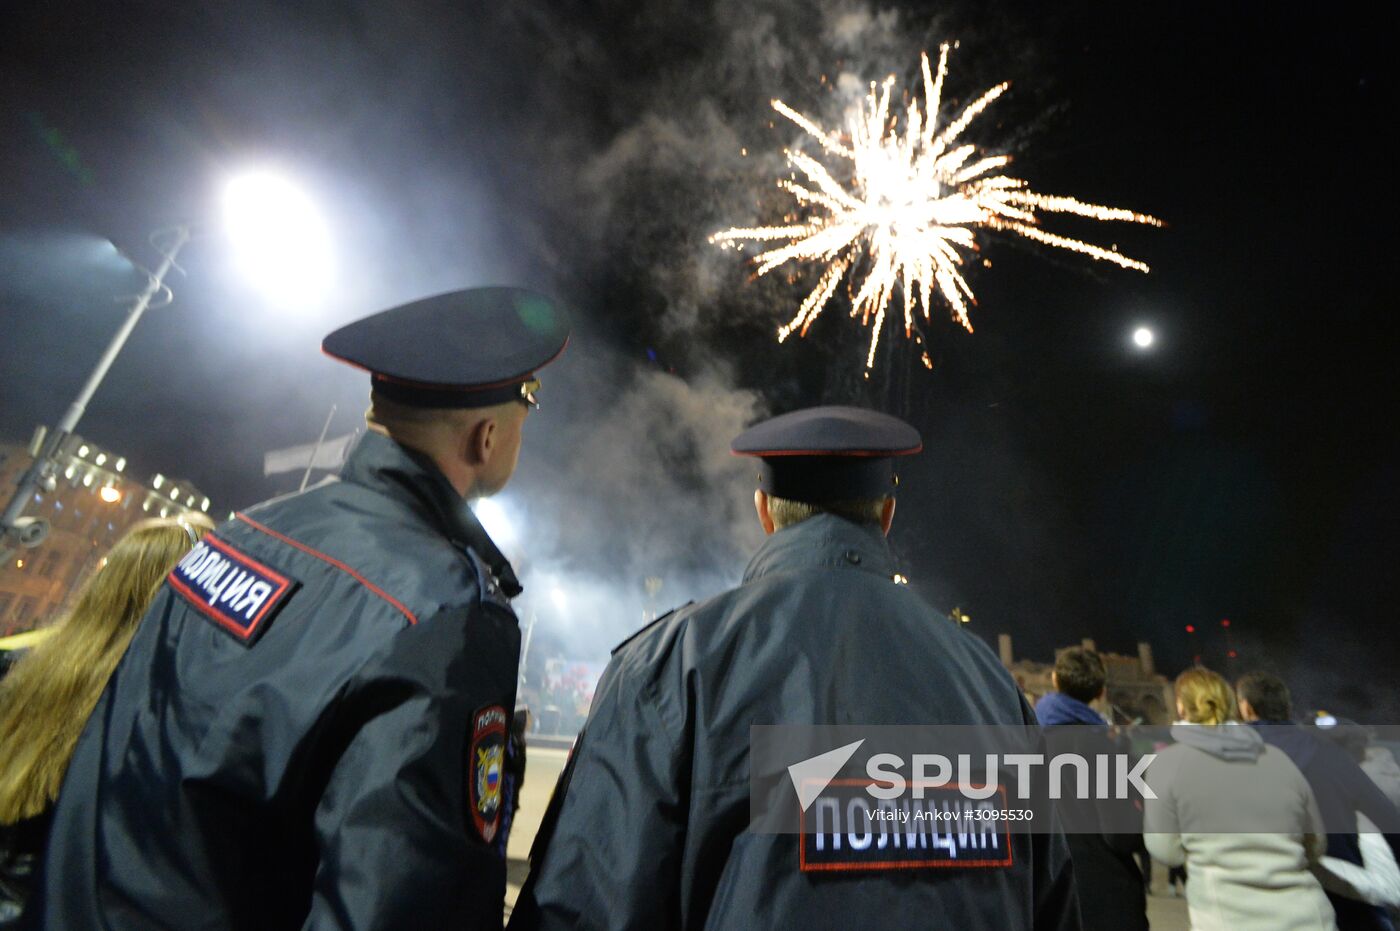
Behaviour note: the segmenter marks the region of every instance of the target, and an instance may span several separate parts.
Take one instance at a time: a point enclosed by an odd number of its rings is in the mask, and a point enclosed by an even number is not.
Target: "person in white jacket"
[[[1319,879],[1327,890],[1371,905],[1394,909],[1400,906],[1400,867],[1386,839],[1364,815],[1358,814],[1358,843],[1364,864],[1359,865],[1336,857],[1326,856],[1322,858]]]
[[[1282,751],[1266,744],[1254,729],[1233,723],[1236,704],[1231,688],[1220,676],[1201,667],[1185,671],[1175,682],[1179,722],[1171,730],[1177,743],[1160,752],[1146,776],[1156,798],[1144,800],[1145,845],[1155,858],[1170,866],[1186,864],[1188,879],[1186,892],[1192,931],[1329,931],[1336,927],[1332,908],[1312,871],[1327,846],[1317,803],[1304,776]]]
[[[1400,809],[1400,766],[1389,748],[1375,744],[1365,747],[1363,759],[1359,762],[1362,769],[1396,807]]]

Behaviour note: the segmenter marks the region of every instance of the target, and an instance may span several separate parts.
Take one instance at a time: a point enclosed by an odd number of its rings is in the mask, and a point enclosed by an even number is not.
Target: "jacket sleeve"
[[[500,928],[505,886],[504,839],[497,831],[507,800],[499,796],[501,760],[491,755],[498,745],[502,752],[513,701],[519,638],[518,626],[507,612],[477,607],[445,611],[395,634],[347,686],[328,727],[330,768],[315,811],[317,866],[306,929],[364,929],[413,927]],[[468,784],[477,774],[489,778],[485,797]],[[497,771],[475,773],[479,751],[486,766],[496,763]]]
[[[1363,901],[1370,905],[1394,908],[1400,905],[1400,868],[1384,836],[1376,832],[1376,826],[1363,815],[1358,815],[1358,843],[1362,856],[1362,864],[1358,865],[1336,857],[1324,856],[1321,862],[1322,869],[1318,873],[1324,887],[1328,892]]]
[[[615,658],[600,682],[586,728],[552,803],[552,835],[540,839],[532,853],[531,874],[511,916],[510,930],[573,928],[659,931],[679,926],[682,847],[688,801],[689,754],[682,749],[683,735],[660,720],[656,690]]]

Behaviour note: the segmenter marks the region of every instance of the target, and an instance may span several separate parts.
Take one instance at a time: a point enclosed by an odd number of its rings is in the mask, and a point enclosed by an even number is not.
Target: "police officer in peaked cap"
[[[467,506],[470,499],[500,491],[515,469],[525,419],[536,404],[537,372],[563,351],[568,331],[559,307],[541,295],[513,288],[481,288],[443,294],[374,315],[329,334],[322,346],[328,355],[371,372],[369,430],[349,455],[338,481],[252,507],[210,534],[169,576],[92,715],[74,754],[55,813],[51,840],[30,907],[37,925],[48,928],[500,928],[505,885],[504,754],[515,697],[520,633],[509,599],[522,590],[511,567]]]
[[[749,563],[739,588],[665,616],[618,646],[598,686],[589,718],[531,853],[531,873],[510,920],[514,929],[899,928],[947,927],[967,931],[1042,928],[1079,929],[1078,908],[1064,836],[1015,834],[1007,861],[934,862],[944,849],[910,849],[895,863],[871,845],[830,850],[819,870],[800,855],[797,835],[749,832],[751,724],[1025,724],[1035,719],[1009,674],[981,641],[959,629],[903,585],[886,539],[895,511],[895,460],[921,451],[919,432],[893,416],[851,407],[820,407],[789,413],[756,425],[733,441],[734,453],[759,459],[755,508],[767,538]]]

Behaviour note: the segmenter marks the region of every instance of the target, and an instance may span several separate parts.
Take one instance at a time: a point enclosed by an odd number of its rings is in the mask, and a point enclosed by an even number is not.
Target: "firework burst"
[[[961,270],[966,252],[978,250],[977,230],[999,230],[1146,273],[1148,266],[1108,248],[1047,232],[1040,227],[1039,213],[1067,213],[1095,219],[1161,226],[1162,221],[1137,212],[1032,192],[1026,182],[1000,172],[1012,161],[1008,155],[987,155],[958,139],[970,124],[1010,86],[1004,82],[984,92],[947,125],[939,127],[938,116],[950,47],[943,44],[935,74],[925,53],[921,58],[925,108],[915,99],[908,104],[902,133],[890,109],[894,76],[875,86],[852,115],[845,134],[830,131],[775,98],[772,108],[816,140],[826,154],[844,165],[838,172],[800,151],[785,151],[792,175],[777,184],[792,196],[805,217],[788,225],[724,230],[710,237],[712,243],[735,248],[747,242],[777,243],[753,259],[759,276],[791,262],[825,263],[815,287],[801,303],[795,316],[777,332],[780,343],[794,332],[804,335],[846,279],[852,311],[872,331],[865,367],[872,367],[889,305],[900,291],[906,338],[917,329],[916,309],[928,320],[935,290],[944,299],[956,320],[971,333],[969,307],[976,299]]]

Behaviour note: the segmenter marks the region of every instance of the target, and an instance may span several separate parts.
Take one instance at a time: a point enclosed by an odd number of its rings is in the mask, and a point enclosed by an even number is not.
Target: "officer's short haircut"
[[[769,514],[777,530],[797,524],[818,514],[829,513],[861,525],[879,525],[886,498],[868,499],[854,499],[815,503],[801,502],[769,495],[768,500]]]
[[[419,407],[392,400],[372,389],[370,406],[365,415],[367,422],[387,427],[416,425],[423,426],[438,423],[450,423],[459,419],[471,409]]]
[[[1292,717],[1292,707],[1290,691],[1282,679],[1272,674],[1261,672],[1253,672],[1240,678],[1236,687],[1238,697],[1249,703],[1253,710],[1262,720],[1289,721]]]
[[[1071,647],[1058,652],[1054,668],[1058,691],[1084,703],[1092,702],[1102,694],[1107,679],[1105,663],[1096,651],[1082,647]]]

